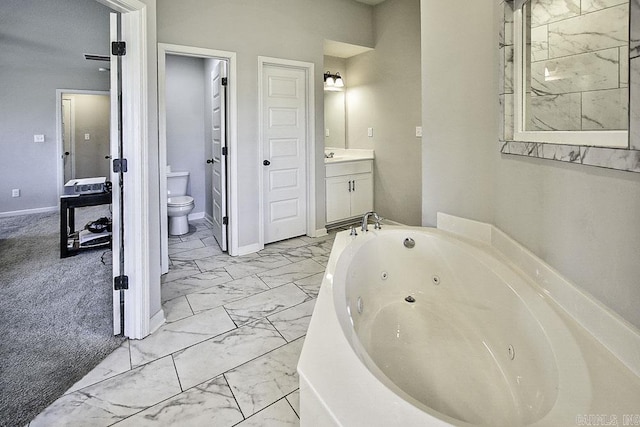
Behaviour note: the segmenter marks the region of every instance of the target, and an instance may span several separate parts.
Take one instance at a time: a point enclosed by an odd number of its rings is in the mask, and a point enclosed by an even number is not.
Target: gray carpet
[[[114,337],[112,326],[111,251],[103,249],[89,250],[65,259],[59,259],[59,215],[53,213],[0,218],[0,365],[0,426],[24,426],[121,344],[122,338]],[[76,229],[88,222],[110,214],[105,206],[76,209]]]

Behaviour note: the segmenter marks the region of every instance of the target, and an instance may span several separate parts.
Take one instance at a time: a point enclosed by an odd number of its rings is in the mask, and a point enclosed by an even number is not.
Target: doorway
[[[160,182],[161,252],[162,274],[169,271],[168,244],[167,197],[166,178],[168,159],[178,159],[182,162],[178,154],[171,154],[172,147],[168,145],[168,133],[174,131],[167,126],[168,105],[167,62],[173,57],[191,58],[204,61],[204,83],[205,103],[203,134],[204,147],[198,155],[192,155],[191,165],[181,163],[180,168],[198,170],[202,171],[200,178],[192,182],[191,192],[199,192],[193,185],[202,186],[201,206],[205,207],[202,214],[213,226],[216,239],[223,250],[227,250],[232,255],[237,255],[237,223],[234,216],[237,211],[236,182],[237,159],[233,155],[237,146],[236,79],[236,56],[233,52],[158,43],[159,144]],[[177,169],[171,164],[172,171]]]
[[[58,187],[62,188],[69,180],[78,178],[101,177],[110,178],[110,137],[109,133],[110,117],[110,93],[106,91],[73,90],[59,89],[57,93],[57,115],[60,121],[58,128],[60,133],[57,139],[60,145],[62,177]]]

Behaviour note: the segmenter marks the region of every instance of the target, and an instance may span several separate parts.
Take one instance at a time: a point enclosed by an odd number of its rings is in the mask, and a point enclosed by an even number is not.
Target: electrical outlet
[[[325,129],[325,137],[329,137],[330,135],[330,129],[326,128],[328,129]]]
[[[41,134],[37,134],[35,135],[34,136],[34,142],[44,142],[45,140],[45,135]]]
[[[90,139],[90,135],[89,133],[85,133],[84,135],[84,139],[85,141],[89,141]]]
[[[20,189],[12,189],[12,197],[20,197]]]
[[[373,137],[373,129],[374,128],[370,127],[366,129],[368,130],[367,131],[368,137]]]
[[[422,137],[422,128],[421,126],[417,126],[415,129],[415,136],[418,137]]]

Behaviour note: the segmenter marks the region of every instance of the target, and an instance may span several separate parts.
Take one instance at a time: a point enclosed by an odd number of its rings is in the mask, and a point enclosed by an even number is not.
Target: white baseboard
[[[165,317],[163,309],[160,309],[156,314],[152,316],[149,322],[149,328],[150,334],[154,333],[157,329],[161,327],[165,322]]]
[[[47,213],[60,211],[58,206],[51,206],[53,207],[48,207],[31,209],[5,212],[0,212],[0,217],[8,217],[25,215],[41,213]]]
[[[246,255],[252,253],[258,252],[261,248],[259,243],[255,243],[255,244],[238,247],[237,254],[233,256],[239,256]]]
[[[203,210],[202,212],[198,212],[192,213],[188,215],[188,220],[193,220],[204,219],[205,217],[205,213]]]
[[[322,228],[314,231],[312,234],[308,234],[308,237],[316,238],[321,237],[328,235],[327,229],[326,228]]]

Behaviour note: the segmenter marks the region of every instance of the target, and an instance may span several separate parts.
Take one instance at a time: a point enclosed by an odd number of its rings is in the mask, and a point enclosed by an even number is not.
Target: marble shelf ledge
[[[529,142],[509,141],[499,141],[500,151],[503,154],[515,155],[545,159],[619,170],[640,173],[640,151],[636,150],[570,145]]]

